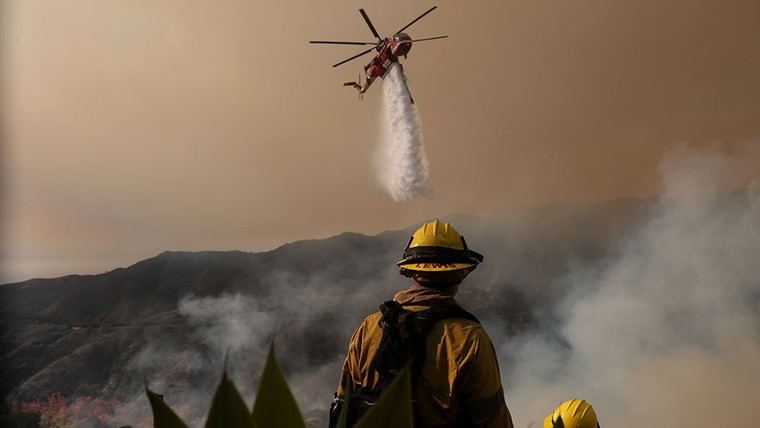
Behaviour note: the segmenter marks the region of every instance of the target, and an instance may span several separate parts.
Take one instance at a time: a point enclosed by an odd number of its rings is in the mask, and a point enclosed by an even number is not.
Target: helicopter
[[[413,43],[447,38],[447,35],[423,38],[413,39],[404,31],[412,25],[437,8],[437,6],[433,6],[392,35],[382,39],[364,9],[359,9],[360,13],[368,26],[373,36],[377,38],[377,42],[311,40],[311,44],[363,45],[371,45],[372,47],[337,63],[332,66],[336,67],[363,56],[373,51],[377,52],[374,57],[364,68],[365,79],[363,83],[360,75],[358,81],[345,82],[343,86],[353,87],[358,91],[361,97],[378,77],[384,79],[394,65],[398,65],[402,72],[402,79],[411,102],[415,103],[403,73],[403,67],[399,60],[402,56],[406,59]]]

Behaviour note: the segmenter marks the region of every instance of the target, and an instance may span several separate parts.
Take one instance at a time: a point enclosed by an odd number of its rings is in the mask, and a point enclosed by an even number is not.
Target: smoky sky
[[[526,215],[459,218],[457,222],[473,247],[487,254],[485,261],[461,286],[456,299],[480,318],[497,351],[505,393],[516,427],[536,426],[560,401],[582,396],[593,404],[604,427],[679,427],[685,419],[694,427],[751,425],[754,413],[745,411],[757,401],[756,386],[760,380],[759,275],[756,253],[760,245],[760,182],[726,192],[750,159],[759,160],[759,145],[735,157],[717,151],[680,149],[669,152],[659,166],[662,191],[651,199],[556,207],[548,213],[532,212]],[[257,285],[216,296],[186,295],[179,300],[177,318],[191,326],[179,340],[174,332],[151,330],[143,347],[133,344],[128,373],[116,382],[126,398],[114,414],[113,425],[150,426],[150,412],[141,388],[127,379],[149,379],[152,387],[166,394],[167,401],[195,426],[202,424],[220,369],[227,356],[232,377],[249,403],[256,391],[269,340],[275,336],[278,357],[309,426],[324,426],[328,406],[336,387],[347,344],[356,325],[380,302],[409,284],[390,266],[397,253],[392,243],[402,232],[369,238],[373,243],[345,259],[299,271],[299,257],[320,258],[304,248],[290,253],[280,251],[268,270],[254,270]],[[693,418],[696,408],[709,408],[710,418]],[[331,240],[333,248],[350,247],[338,238]],[[236,281],[250,282],[243,274]]]
[[[4,0],[0,38],[3,129],[3,217],[2,281],[77,272],[99,272],[171,249],[262,249],[298,239],[326,236],[347,230],[374,233],[452,214],[483,214],[555,202],[584,202],[657,193],[660,158],[675,145],[712,146],[732,155],[760,132],[760,36],[755,27],[760,5],[755,1],[540,1],[438,2],[439,9],[407,30],[413,38],[449,34],[448,39],[414,45],[404,66],[424,125],[430,179],[436,197],[397,204],[383,192],[374,172],[373,155],[377,147],[380,87],[373,87],[361,102],[342,82],[355,79],[366,59],[332,69],[330,65],[358,51],[348,46],[308,46],[308,39],[372,39],[356,9],[364,6],[382,34],[390,34],[430,6],[428,2],[396,0],[366,3],[333,0],[318,2],[192,2],[165,0],[148,2],[38,1]]]

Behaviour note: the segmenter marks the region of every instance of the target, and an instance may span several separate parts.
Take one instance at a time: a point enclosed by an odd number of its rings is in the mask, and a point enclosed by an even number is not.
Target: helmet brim
[[[419,262],[405,263],[402,261],[397,264],[401,269],[405,269],[410,271],[427,272],[442,272],[453,271],[471,268],[475,266],[475,263],[445,263],[423,262]]]

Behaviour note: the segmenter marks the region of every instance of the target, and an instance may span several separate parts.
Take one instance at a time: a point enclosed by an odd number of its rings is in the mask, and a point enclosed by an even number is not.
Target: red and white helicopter
[[[378,42],[332,41],[309,41],[313,44],[367,45],[371,45],[372,47],[351,57],[337,63],[333,67],[339,66],[376,50],[378,54],[364,67],[366,80],[362,83],[360,76],[359,81],[345,82],[343,86],[351,86],[357,89],[361,95],[365,93],[377,77],[384,78],[393,66],[397,65],[403,69],[399,61],[399,56],[406,58],[414,42],[419,42],[440,39],[448,37],[447,35],[417,39],[413,39],[403,31],[437,8],[435,5],[389,37],[381,38],[364,9],[359,10],[373,35],[377,38]],[[407,84],[406,88],[412,103],[414,102]]]

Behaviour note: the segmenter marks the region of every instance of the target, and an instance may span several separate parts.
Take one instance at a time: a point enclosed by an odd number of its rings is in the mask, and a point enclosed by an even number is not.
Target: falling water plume
[[[400,67],[392,67],[384,81],[380,137],[380,143],[377,160],[377,172],[382,187],[396,202],[409,201],[417,196],[432,197],[432,189],[428,180],[427,160],[424,151],[421,121],[416,106],[412,103],[405,82],[405,77]]]

